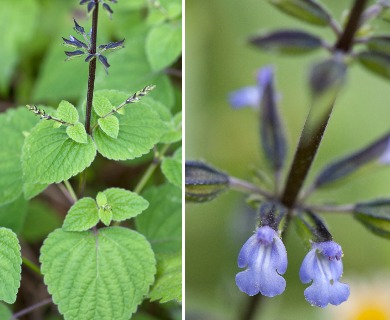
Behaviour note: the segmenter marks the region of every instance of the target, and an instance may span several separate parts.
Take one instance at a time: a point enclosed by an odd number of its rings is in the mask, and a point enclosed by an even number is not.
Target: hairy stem
[[[256,312],[257,310],[260,306],[263,299],[263,295],[259,294],[258,295],[250,297],[247,298],[247,304],[245,309],[237,318],[237,319],[244,320],[250,320],[255,319]]]
[[[367,0],[355,0],[354,4],[350,12],[349,19],[344,30],[344,31],[338,40],[334,48],[345,52],[349,52],[351,48],[353,43],[353,39],[356,32],[360,25],[360,21],[363,11],[367,4]]]
[[[87,96],[86,111],[85,128],[87,133],[91,135],[90,125],[92,108],[94,88],[95,83],[96,63],[97,58],[90,60],[89,65],[88,87]],[[95,7],[93,12],[92,21],[92,26],[91,43],[90,54],[95,54],[96,52],[97,27],[98,23],[98,14],[99,4],[98,0],[95,0]]]
[[[52,303],[52,299],[50,298],[48,298],[44,300],[33,305],[18,312],[14,314],[13,314],[12,318],[13,320],[17,320],[18,317],[21,317],[41,307],[49,304]]]
[[[22,261],[24,265],[34,272],[40,276],[42,276],[42,274],[38,265],[37,265],[33,262],[27,258],[26,257],[22,257]]]

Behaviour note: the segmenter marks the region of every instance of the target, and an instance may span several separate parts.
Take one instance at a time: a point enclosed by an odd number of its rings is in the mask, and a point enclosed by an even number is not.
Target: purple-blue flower
[[[387,147],[382,155],[379,160],[382,164],[390,165],[390,138],[387,145]]]
[[[283,243],[275,230],[268,226],[262,226],[257,229],[254,235],[249,238],[241,249],[238,259],[238,267],[243,268],[247,267],[246,271],[241,272],[236,275],[236,283],[240,290],[250,296],[256,295],[260,292],[263,295],[270,297],[281,294],[285,289],[286,285],[286,281],[280,274],[284,274],[287,268],[287,253]]]
[[[257,76],[257,86],[245,87],[233,92],[229,96],[229,101],[233,108],[237,109],[249,106],[251,107],[258,108],[260,105],[264,90],[267,85],[273,81],[273,68],[270,66],[266,66],[258,71]]]
[[[342,251],[341,246],[333,241],[326,241],[324,242],[312,242],[312,248],[304,259],[299,272],[300,278],[303,283],[308,283],[313,281],[311,285],[304,291],[305,299],[311,304],[320,307],[326,307],[329,303],[333,305],[338,305],[347,300],[350,293],[349,285],[339,282],[343,272],[343,267],[341,259],[342,255]]]

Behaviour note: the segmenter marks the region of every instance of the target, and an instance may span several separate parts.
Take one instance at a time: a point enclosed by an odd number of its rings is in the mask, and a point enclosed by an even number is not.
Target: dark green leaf
[[[359,62],[368,70],[387,79],[390,79],[390,55],[382,53],[371,51],[363,51],[365,52],[360,52],[357,56]]]
[[[186,200],[196,202],[203,202],[212,200],[222,192],[228,189],[229,183],[229,176],[206,164],[201,162],[195,161],[187,161],[185,165],[185,190]]]
[[[367,46],[370,50],[378,52],[385,54],[390,54],[390,36],[372,36],[374,37],[370,37],[366,43]]]
[[[269,0],[273,5],[285,13],[298,19],[315,25],[323,26],[327,25],[331,17],[327,10],[320,4],[316,1],[312,0]]]
[[[390,239],[390,199],[386,199],[382,200],[377,200],[372,202],[364,203],[357,204],[354,211],[354,217],[366,227],[374,233],[380,236]]]
[[[288,30],[279,30],[260,36],[253,37],[250,39],[250,43],[262,49],[266,50],[275,51],[280,53],[293,54],[300,54],[307,53],[320,48],[322,45],[321,39],[315,36],[308,33],[302,31]]]
[[[390,138],[390,133],[385,135],[371,144],[358,151],[331,164],[325,167],[321,172],[316,179],[314,183],[314,187],[318,188],[342,178],[352,173],[360,168],[364,165],[373,160],[377,159],[382,156],[386,149]]]

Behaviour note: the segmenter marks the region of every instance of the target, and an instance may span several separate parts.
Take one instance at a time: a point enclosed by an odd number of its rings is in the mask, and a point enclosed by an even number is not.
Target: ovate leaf
[[[321,4],[314,0],[269,0],[273,5],[285,13],[298,19],[315,25],[323,26],[327,25],[331,18],[330,14],[327,11]]]
[[[157,268],[156,281],[153,286],[149,294],[151,301],[160,300],[160,304],[166,302],[173,300],[182,301],[182,254],[171,255],[167,254],[164,254],[157,257]]]
[[[9,229],[5,228],[0,228],[0,299],[7,303],[12,304],[16,301],[16,296],[20,285],[21,275],[21,265],[22,261],[21,256],[21,250],[18,239],[15,233]]]
[[[69,138],[70,138],[74,141],[79,143],[83,143],[84,144],[88,142],[88,137],[85,128],[83,124],[79,122],[78,122],[73,126],[69,126],[66,128],[66,132]]]
[[[137,230],[143,233],[151,243],[153,248],[156,253],[176,253],[181,251],[181,190],[172,185],[167,184],[162,186],[148,189],[143,195],[150,203],[149,208],[142,214],[136,217]]]
[[[229,176],[205,163],[197,161],[186,161],[185,168],[185,194],[186,200],[196,202],[203,202],[212,200],[224,191],[228,189],[229,185]]]
[[[291,54],[299,54],[308,53],[314,50],[319,49],[322,45],[321,39],[315,36],[308,33],[302,31],[288,30],[282,30],[273,32],[260,36],[253,37],[250,39],[250,43],[264,50],[268,50],[273,51],[280,53]]]
[[[109,159],[118,160],[124,160],[137,158],[144,154],[148,153],[151,148],[157,143],[164,132],[166,128],[156,113],[146,106],[141,102],[127,106],[125,114],[120,116],[119,121],[119,131],[118,136],[116,139],[109,136],[99,127],[94,130],[93,136],[100,154]]]
[[[359,62],[368,70],[374,73],[387,79],[390,79],[390,55],[378,52],[370,51],[363,51],[365,52],[360,52],[357,56]]]
[[[58,183],[62,181],[67,180],[71,177],[81,172],[91,164],[96,154],[96,149],[92,140],[89,136],[86,144],[76,142],[69,138],[64,128],[53,128],[51,123],[47,122],[42,122],[35,127],[25,141],[23,148],[23,167],[24,177],[26,182],[44,183]]]
[[[128,320],[142,301],[154,279],[154,275],[156,271],[154,254],[149,244],[143,236],[134,231],[119,227],[102,228],[95,232],[91,231],[79,232],[66,232],[59,229],[50,234],[45,241],[41,251],[42,272],[49,291],[53,297],[53,301],[58,305],[60,313],[68,320],[79,320],[81,315],[84,320]]]
[[[67,101],[62,100],[64,101],[61,101],[58,108],[57,109],[57,117],[69,123],[74,124],[79,121],[79,116],[77,110],[72,104]]]
[[[179,148],[172,157],[168,157],[163,160],[161,167],[163,173],[168,180],[170,182],[180,188],[181,188],[182,176],[182,150],[183,149]]]
[[[98,212],[100,220],[107,226],[109,226],[112,220],[112,213],[111,209],[103,207],[101,208],[99,208]]]
[[[161,143],[171,143],[179,141],[182,139],[182,112],[178,112],[174,117],[164,123],[166,124],[168,129],[166,133],[164,133],[160,140]]]
[[[105,133],[112,138],[116,139],[118,137],[119,129],[119,122],[118,118],[114,115],[111,115],[105,118],[99,118],[98,121],[99,126],[102,130]]]
[[[137,194],[124,189],[116,188],[111,188],[104,191],[103,193],[106,197],[107,203],[111,208],[112,214],[112,219],[115,221],[122,221],[136,216],[146,209],[149,205],[148,201],[147,201],[142,197]]]
[[[94,199],[87,197],[79,200],[71,207],[65,218],[63,226],[63,230],[68,231],[83,231],[87,230],[91,228],[97,224],[99,220],[98,209],[97,205]]]
[[[110,102],[106,97],[99,95],[95,95],[93,101],[93,107],[95,112],[101,117],[105,116],[106,115],[113,110],[113,106]]]
[[[146,53],[150,64],[153,70],[160,70],[170,65],[177,60],[181,53],[182,43],[182,35],[181,20],[180,22],[170,23],[166,23],[153,27],[149,32],[146,41]]]

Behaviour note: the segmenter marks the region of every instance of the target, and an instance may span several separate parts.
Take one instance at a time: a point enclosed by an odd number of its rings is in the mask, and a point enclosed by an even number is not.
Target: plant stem
[[[143,175],[141,179],[136,186],[134,190],[135,193],[139,194],[142,190],[156,169],[160,163],[160,162],[162,158],[169,148],[171,146],[168,144],[163,147],[163,148],[159,153],[154,159],[147,169]]]
[[[42,276],[42,274],[38,265],[37,265],[27,258],[26,257],[22,257],[22,261],[24,265],[34,272],[40,276]]]
[[[87,134],[91,134],[90,126],[92,107],[94,88],[95,81],[96,65],[96,57],[90,61],[89,64],[88,90],[87,93],[86,112],[85,127]],[[95,0],[95,7],[93,12],[92,21],[92,26],[91,43],[90,54],[95,54],[96,52],[97,27],[98,23],[98,14],[99,4],[98,0]]]
[[[73,202],[76,202],[77,201],[77,197],[73,188],[67,179],[66,181],[65,179],[64,184],[65,186],[71,198],[72,198]]]
[[[255,315],[256,315],[256,311],[259,307],[260,306],[263,299],[263,295],[259,294],[258,295],[250,297],[247,298],[247,305],[245,309],[237,318],[237,319],[242,320],[249,320],[254,319]]]
[[[234,190],[246,193],[253,193],[261,195],[269,199],[273,198],[273,195],[264,190],[261,189],[255,185],[252,184],[246,181],[233,177],[229,177],[229,186]]]
[[[334,213],[352,213],[354,210],[356,206],[355,204],[347,204],[345,205],[311,205],[305,206],[305,209],[307,209],[311,211],[325,213],[325,212]]]
[[[14,314],[13,313],[12,319],[15,320],[19,317],[23,316],[41,307],[51,303],[52,301],[51,297],[46,299],[33,305],[18,312]]]
[[[360,20],[364,9],[367,3],[367,0],[355,0],[354,4],[351,10],[348,21],[344,30],[344,31],[338,40],[334,48],[345,52],[349,52],[351,48],[353,43],[353,39],[356,32],[360,25]]]

